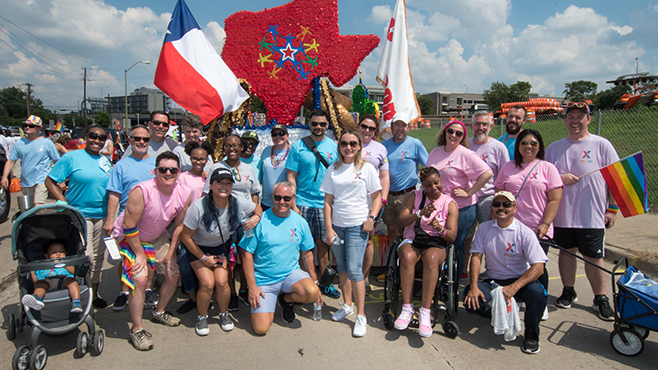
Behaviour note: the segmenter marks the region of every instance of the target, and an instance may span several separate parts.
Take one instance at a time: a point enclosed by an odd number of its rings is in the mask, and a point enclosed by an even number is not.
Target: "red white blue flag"
[[[236,77],[221,58],[203,33],[184,1],[179,0],[174,10],[170,23],[168,27],[156,70],[154,84],[178,104],[185,109],[200,116],[202,122],[206,124],[225,113],[237,110],[240,106],[249,96],[240,85]]]

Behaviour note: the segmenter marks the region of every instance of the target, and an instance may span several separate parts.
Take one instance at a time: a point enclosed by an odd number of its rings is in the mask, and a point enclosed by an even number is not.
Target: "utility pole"
[[[32,84],[28,83],[26,83],[27,87],[26,101],[27,113],[28,118],[31,114],[30,102],[31,88]]]
[[[86,83],[87,71],[87,67],[84,67],[84,77],[83,81],[84,91],[83,110],[84,111],[83,115],[84,119],[84,123],[85,129],[87,126],[87,109],[86,100],[87,102],[86,95]]]
[[[109,92],[107,96],[108,102],[108,113],[111,117],[111,105],[110,100],[110,96]]]

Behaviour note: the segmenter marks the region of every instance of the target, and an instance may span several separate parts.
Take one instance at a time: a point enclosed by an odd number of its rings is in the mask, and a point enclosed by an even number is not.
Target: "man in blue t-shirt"
[[[388,199],[383,214],[382,219],[387,226],[389,241],[391,245],[402,232],[402,228],[398,226],[399,222],[399,217],[406,194],[415,189],[418,181],[418,166],[426,164],[429,155],[422,142],[418,139],[408,136],[410,125],[403,120],[394,118],[391,128],[393,137],[387,140],[382,143],[387,150],[388,154],[390,181],[390,187]]]
[[[265,335],[273,321],[277,301],[282,309],[282,319],[289,324],[295,319],[293,302],[304,303],[316,302],[321,306],[323,302],[320,291],[316,285],[317,279],[314,269],[313,240],[309,226],[303,218],[290,210],[295,196],[295,185],[286,181],[277,183],[272,191],[273,207],[263,213],[262,219],[254,229],[253,237],[242,239],[240,243],[240,254],[248,288],[252,327],[257,335]],[[300,253],[308,273],[299,268]],[[298,298],[294,301],[293,294]]]
[[[24,122],[25,126],[25,136],[16,142],[9,154],[0,183],[3,188],[8,188],[10,181],[8,177],[11,173],[17,160],[21,159],[21,185],[23,194],[33,196],[35,206],[45,204],[48,192],[44,182],[50,170],[51,163],[57,161],[60,157],[52,141],[40,136],[40,132],[42,127],[42,118],[32,115]]]
[[[319,269],[317,274],[322,276],[329,265],[328,252],[329,247],[324,241],[325,236],[324,217],[324,192],[319,191],[326,172],[326,168],[307,145],[301,140],[297,140],[291,147],[286,164],[287,173],[287,180],[297,187],[297,193],[291,209],[302,215],[314,233],[317,247],[316,254]],[[328,125],[328,115],[323,110],[319,109],[312,112],[309,121],[309,127],[311,131],[310,137],[317,147],[321,157],[330,165],[338,159],[337,144],[325,136]],[[320,287],[323,293],[332,298],[340,298],[340,293],[328,282]]]
[[[520,105],[516,105],[508,110],[506,118],[506,134],[498,138],[498,141],[502,142],[508,149],[510,160],[514,160],[514,152],[516,139],[522,130],[522,127],[526,120],[527,116],[527,112],[526,108]]]

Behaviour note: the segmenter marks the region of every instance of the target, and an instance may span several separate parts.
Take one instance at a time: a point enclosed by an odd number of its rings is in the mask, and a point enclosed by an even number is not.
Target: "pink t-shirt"
[[[551,144],[546,151],[546,160],[554,164],[560,174],[571,173],[577,176],[582,176],[593,171],[597,171],[582,178],[574,184],[569,186],[564,186],[561,203],[554,221],[555,227],[570,228],[586,228],[605,229],[605,214],[608,204],[608,188],[603,177],[597,170],[620,160],[617,153],[609,141],[597,135],[591,134],[580,142],[573,142],[565,138]]]
[[[448,195],[442,194],[438,199],[434,201],[435,211],[430,214],[421,217],[420,224],[421,229],[431,236],[438,236],[438,232],[433,227],[428,225],[429,222],[436,217],[441,225],[445,228],[446,219],[447,219],[449,211],[449,204],[452,202],[456,202]],[[403,237],[406,239],[414,239],[415,235],[414,229],[416,221],[405,228],[403,232]],[[415,197],[414,206],[412,211],[414,212],[419,209],[419,207],[422,197],[423,190],[412,190]],[[427,206],[430,202],[429,197],[426,197],[425,206]]]
[[[523,163],[520,169],[514,161],[507,162],[500,170],[494,187],[508,191],[517,196],[517,210],[515,218],[520,221],[534,231],[535,231],[542,222],[548,201],[547,193],[551,190],[562,187],[563,183],[557,170],[553,164],[544,160],[540,161],[538,159],[529,163]],[[551,238],[553,237],[553,225],[551,224],[546,235]],[[516,195],[527,176],[527,179],[519,195]]]
[[[477,180],[478,177],[490,169],[478,156],[476,153],[463,146],[459,145],[456,149],[450,152],[445,152],[444,147],[436,147],[430,154],[426,165],[435,167],[440,173],[442,180],[444,194],[450,195],[455,188],[470,189]],[[464,207],[473,205],[477,203],[478,198],[477,194],[467,198],[455,198],[456,203],[460,209]]]
[[[143,193],[145,207],[141,218],[137,225],[139,232],[139,238],[141,242],[150,242],[154,240],[164,233],[171,221],[180,214],[191,194],[191,190],[177,182],[176,182],[171,194],[168,196],[163,195],[156,186],[157,177],[135,185],[131,191],[137,187],[141,188]],[[115,221],[113,237],[116,239],[123,237],[123,228],[122,224],[125,212],[124,210]]]
[[[490,179],[477,193],[478,198],[494,194],[495,190],[494,182],[496,181],[500,168],[510,160],[508,151],[505,145],[497,140],[492,138],[487,142],[481,145],[475,143],[473,138],[469,138],[470,147],[489,167],[493,171],[493,175]]]
[[[192,198],[191,201],[193,202],[198,199],[202,196],[205,184],[205,180],[200,176],[196,176],[188,171],[183,173],[178,177],[178,182],[182,184],[190,189]]]

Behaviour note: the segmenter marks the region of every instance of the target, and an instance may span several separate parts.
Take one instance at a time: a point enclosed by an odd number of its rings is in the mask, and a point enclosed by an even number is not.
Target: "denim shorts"
[[[350,281],[360,281],[364,280],[362,268],[365,250],[367,245],[369,232],[362,232],[362,225],[347,227],[340,227],[333,225],[333,228],[336,233],[338,238],[344,241],[342,244],[332,246],[333,255],[336,262],[338,273],[348,273],[348,277]]]
[[[256,309],[252,304],[251,309],[251,313],[274,313],[276,307],[278,294],[292,293],[292,286],[299,281],[306,278],[310,278],[310,276],[304,271],[300,269],[295,269],[282,281],[274,284],[259,286],[262,290],[265,296],[264,298],[260,296],[260,307]]]

